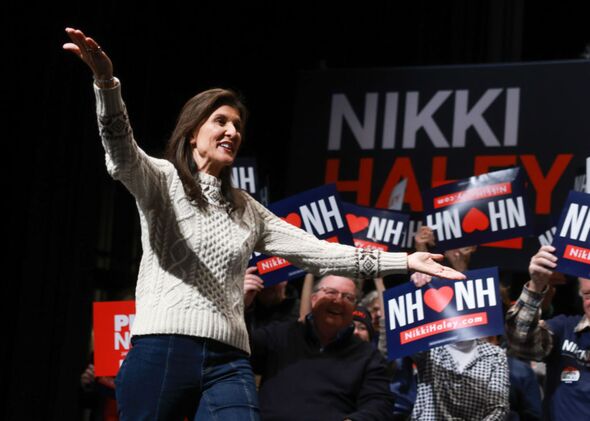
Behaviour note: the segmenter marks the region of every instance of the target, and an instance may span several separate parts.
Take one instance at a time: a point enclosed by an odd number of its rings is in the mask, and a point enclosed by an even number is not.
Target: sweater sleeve
[[[139,148],[133,136],[126,108],[121,96],[121,86],[117,78],[115,87],[108,89],[102,89],[93,84],[96,100],[96,111],[100,135],[105,152],[107,170],[114,179],[121,181],[134,196],[140,204],[149,206],[160,199],[159,195],[166,182],[164,170],[172,165],[166,161],[152,158]]]
[[[257,216],[261,227],[260,234],[256,247],[256,251],[270,255],[282,257],[294,265],[317,275],[332,274],[346,276],[354,278],[371,278],[380,277],[395,273],[405,273],[407,269],[407,253],[392,253],[375,250],[360,249],[352,246],[337,244],[318,239],[314,236],[282,220],[248,195],[247,197]]]

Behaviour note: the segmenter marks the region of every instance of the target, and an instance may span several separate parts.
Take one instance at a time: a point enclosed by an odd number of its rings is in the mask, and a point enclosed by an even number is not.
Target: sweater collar
[[[195,179],[199,184],[201,188],[202,193],[207,202],[214,205],[219,206],[225,206],[227,203],[221,192],[221,179],[209,174],[200,171],[195,174]]]
[[[221,189],[221,179],[214,176],[201,171],[197,171],[195,177],[198,183],[202,185],[210,186],[219,190]]]

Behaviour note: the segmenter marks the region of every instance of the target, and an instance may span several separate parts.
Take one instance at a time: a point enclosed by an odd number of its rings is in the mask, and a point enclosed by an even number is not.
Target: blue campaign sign
[[[342,208],[356,247],[374,249],[379,249],[385,251],[400,251],[409,219],[409,215],[404,213],[391,210],[377,209],[351,204],[352,203],[342,202]]]
[[[334,184],[329,184],[300,193],[269,205],[269,210],[286,221],[297,227],[301,228],[320,239],[341,244],[354,245],[351,234],[342,211],[338,193]],[[248,265],[258,267],[258,275],[262,277],[265,286],[270,286],[282,281],[294,279],[304,275],[305,271],[293,266],[285,259],[275,256],[271,257],[256,253]]]
[[[590,243],[589,239],[590,225],[590,194],[581,192],[571,191],[568,196],[566,203],[562,211],[561,215],[553,241],[553,245],[556,249],[555,254],[558,258],[557,266],[555,270],[559,272],[585,278],[590,278]]]
[[[258,177],[257,163],[255,158],[243,157],[237,157],[232,167],[232,182],[233,186],[246,191],[251,195],[258,200],[261,200],[261,188]]]
[[[523,176],[521,168],[510,168],[473,177],[431,189],[425,196],[425,222],[434,232],[438,250],[447,250],[465,246],[482,244],[531,235],[534,229],[530,208],[525,197]]]
[[[386,290],[384,295],[388,357],[394,359],[458,341],[502,334],[504,329],[502,302],[499,290],[499,277],[497,267],[466,271],[467,280],[451,281],[433,277],[432,282],[421,288],[416,288],[411,282]]]

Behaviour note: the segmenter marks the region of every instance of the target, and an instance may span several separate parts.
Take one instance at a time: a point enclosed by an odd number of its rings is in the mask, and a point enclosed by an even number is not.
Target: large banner
[[[290,191],[301,191],[323,183],[336,183],[343,200],[365,206],[387,208],[392,189],[402,179],[407,179],[404,211],[424,212],[424,200],[421,192],[443,183],[510,167],[521,166],[529,186],[532,209],[541,227],[550,225],[549,215],[560,210],[571,187],[577,168],[585,164],[590,136],[590,61],[580,61],[358,70],[325,70],[302,74],[295,109],[287,185]],[[538,247],[538,239],[526,239],[523,252],[496,248],[481,248],[474,257],[478,265],[491,266],[502,260],[503,267],[524,270]]]
[[[585,278],[590,278],[590,194],[581,192],[572,191],[569,195],[561,215],[559,223],[556,229],[553,244],[556,249],[555,253],[558,258],[558,263],[555,270],[559,272]]]
[[[465,272],[467,280],[453,281],[435,278],[423,288],[416,288],[411,282],[386,290],[384,296],[388,358],[393,359],[409,355],[453,342],[501,334],[504,332],[502,302],[499,290],[498,268],[494,267]]]
[[[131,347],[131,335],[130,331],[135,317],[135,301],[112,301],[110,302],[94,302],[93,308],[94,350],[94,367],[96,376],[115,376],[126,355]]]
[[[334,184],[330,184],[312,189],[271,204],[268,208],[276,215],[295,226],[304,230],[322,240],[350,245],[354,243],[340,204],[339,195]],[[305,275],[306,271],[293,266],[286,260],[277,256],[270,256],[256,253],[250,261],[249,266],[257,266],[259,275],[264,281],[265,287],[287,280],[291,280]]]

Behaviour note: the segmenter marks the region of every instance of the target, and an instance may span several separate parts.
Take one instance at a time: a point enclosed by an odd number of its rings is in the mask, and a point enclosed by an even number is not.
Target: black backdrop
[[[578,58],[590,36],[585,10],[576,2],[545,3],[531,0],[443,1],[390,2],[385,0],[363,2],[350,9],[335,1],[331,7],[306,6],[299,2],[211,3],[191,2],[189,6],[175,6],[170,2],[44,2],[41,6],[28,2],[5,2],[1,15],[2,78],[0,82],[3,122],[5,236],[1,361],[2,403],[1,419],[78,419],[78,378],[88,360],[92,293],[97,289],[109,291],[133,284],[138,257],[137,220],[133,202],[120,186],[108,179],[96,130],[90,76],[81,64],[61,51],[65,26],[79,27],[95,37],[114,60],[116,75],[120,77],[137,139],[149,153],[159,153],[181,104],[197,91],[219,85],[236,88],[245,94],[252,116],[242,154],[257,156],[262,174],[269,175],[271,199],[283,196],[284,164],[273,157],[290,141],[292,108],[299,71],[323,68],[348,68],[565,59]]]

